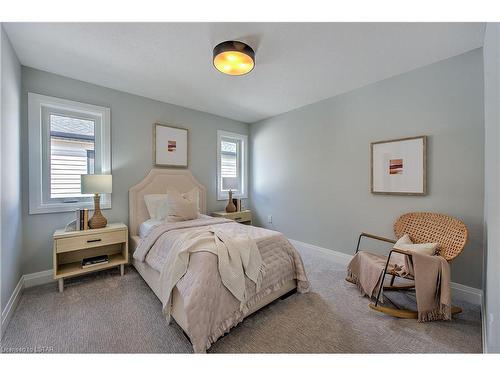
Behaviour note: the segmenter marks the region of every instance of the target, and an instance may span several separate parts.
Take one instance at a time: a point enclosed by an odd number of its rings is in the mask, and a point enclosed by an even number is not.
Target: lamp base
[[[92,230],[93,229],[103,228],[107,226],[107,220],[99,211],[99,214],[94,213],[93,217],[89,220],[89,226]]]
[[[226,211],[227,213],[231,213],[236,212],[236,207],[233,202],[232,197],[232,192],[230,189],[229,194],[229,196],[228,203],[226,207]]]
[[[94,214],[90,220],[89,221],[89,227],[92,229],[104,228],[107,224],[107,220],[102,214],[100,208],[100,198],[99,194],[95,194],[94,197]]]

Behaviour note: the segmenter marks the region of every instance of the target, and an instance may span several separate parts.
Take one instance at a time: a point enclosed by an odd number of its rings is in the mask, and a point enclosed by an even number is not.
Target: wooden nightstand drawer
[[[238,222],[249,221],[252,219],[252,216],[250,211],[241,211],[243,212],[238,212],[232,213],[227,215],[226,218],[231,219]]]
[[[77,250],[97,247],[119,243],[127,242],[127,230],[119,230],[115,231],[102,233],[89,234],[59,239],[56,240],[56,252],[60,253]]]
[[[224,212],[226,211],[214,212],[213,211],[212,216],[217,217],[222,217],[228,219],[233,220],[240,223],[244,223],[251,224],[252,220],[252,214],[250,210],[246,210],[242,211],[230,213]]]

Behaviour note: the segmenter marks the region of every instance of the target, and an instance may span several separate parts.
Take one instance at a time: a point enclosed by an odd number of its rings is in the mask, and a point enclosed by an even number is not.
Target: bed
[[[281,233],[262,228],[248,226],[223,219],[217,219],[206,216],[206,188],[196,180],[189,170],[182,169],[152,169],[141,182],[129,189],[129,219],[130,247],[132,264],[162,303],[166,304],[166,298],[162,292],[160,267],[149,258],[154,259],[154,252],[168,252],[165,244],[158,240],[148,256],[141,259],[137,254],[136,249],[142,249],[147,239],[151,242],[151,237],[163,226],[168,227],[168,223],[151,222],[143,197],[148,194],[165,194],[168,189],[174,189],[180,192],[186,192],[196,187],[199,192],[199,219],[193,221],[192,226],[198,228],[208,226],[222,228],[229,231],[246,233],[249,237],[255,240],[267,268],[262,288],[254,293],[245,308],[238,309],[228,295],[227,291],[216,291],[216,286],[202,286],[203,282],[195,279],[204,272],[203,267],[212,267],[214,254],[203,253],[191,254],[189,266],[185,276],[171,291],[169,301],[170,315],[182,329],[191,342],[195,352],[204,352],[217,340],[246,317],[275,300],[296,291],[307,292],[309,285],[300,256],[290,243]],[[163,235],[167,235],[189,231],[191,228],[173,229]],[[201,289],[195,293],[186,291],[195,287]],[[195,318],[196,309],[201,310],[196,313],[203,318]],[[210,295],[209,301],[200,301]],[[211,285],[216,281],[205,283]]]

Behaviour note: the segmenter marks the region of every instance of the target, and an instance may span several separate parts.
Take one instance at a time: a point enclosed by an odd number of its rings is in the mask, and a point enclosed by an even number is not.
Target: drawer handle
[[[240,220],[243,218],[239,217],[237,217],[233,220]]]
[[[100,239],[94,239],[90,240],[87,240],[87,243],[99,242],[102,240]]]

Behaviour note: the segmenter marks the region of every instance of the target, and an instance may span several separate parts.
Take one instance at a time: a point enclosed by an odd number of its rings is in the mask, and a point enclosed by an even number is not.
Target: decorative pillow
[[[149,194],[144,196],[145,203],[149,214],[150,218],[156,220],[164,220],[167,215],[167,194]]]
[[[198,200],[197,198],[198,194],[194,194],[190,192],[182,194],[177,191],[173,190],[168,190],[167,195],[167,216],[166,221],[171,222],[176,222],[190,220],[198,218]]]
[[[399,266],[404,266],[405,264],[405,255],[399,253],[393,252],[391,256],[391,263],[392,263]],[[400,246],[413,244],[408,234],[404,234],[393,246],[393,248],[400,249]]]
[[[413,243],[407,234],[406,234],[398,240],[394,246],[394,248],[405,251],[414,252],[420,252],[431,256],[435,254],[439,246],[439,243],[433,243],[413,244]],[[401,253],[397,255],[402,255]],[[392,255],[391,258],[392,260]]]
[[[182,196],[190,201],[195,202],[196,204],[197,210],[199,213],[199,189],[195,187],[196,188],[194,188],[188,192],[182,194]]]

